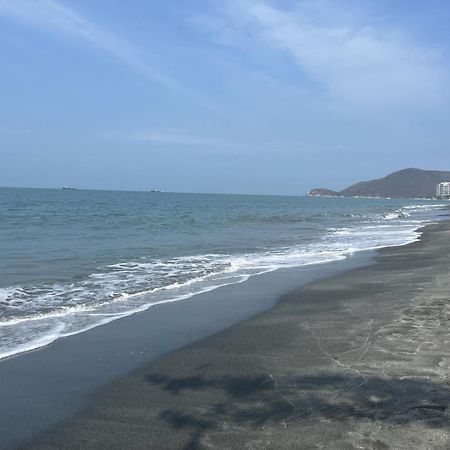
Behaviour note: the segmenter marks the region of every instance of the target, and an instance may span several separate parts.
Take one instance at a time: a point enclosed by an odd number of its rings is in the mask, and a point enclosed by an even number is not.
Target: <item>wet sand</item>
[[[450,221],[428,227],[419,243],[380,251],[375,264],[311,283],[283,297],[275,307],[225,331],[197,342],[160,358],[98,390],[87,407],[74,419],[34,439],[21,448],[87,449],[92,448],[215,449],[449,449],[450,445]]]
[[[58,340],[49,346],[0,361],[0,449],[13,448],[34,436],[67,421],[86,406],[95,390],[161,356],[225,329],[274,306],[280,297],[298,287],[351,269],[374,263],[374,252],[361,252],[342,261],[281,270],[252,277],[246,282],[222,287],[179,302],[160,304],[152,307],[148,310],[110,323],[79,334]]]

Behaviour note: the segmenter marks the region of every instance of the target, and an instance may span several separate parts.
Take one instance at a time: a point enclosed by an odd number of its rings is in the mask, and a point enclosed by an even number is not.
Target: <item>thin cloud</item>
[[[158,146],[186,146],[209,147],[232,147],[239,144],[235,142],[230,142],[218,137],[197,135],[177,129],[164,129],[166,130],[134,131],[105,132],[99,135],[100,139],[116,141],[124,141],[138,143],[143,143]]]
[[[108,53],[135,71],[149,79],[173,91],[192,98],[210,109],[219,110],[218,105],[202,95],[187,88],[170,76],[160,71],[148,62],[148,57],[139,49],[124,39],[117,36],[79,14],[74,10],[53,0],[0,0],[0,15],[4,16],[43,30],[56,32],[88,43]]]
[[[386,30],[370,26],[359,17],[346,13],[345,16],[334,2],[298,2],[295,7],[284,9],[267,2],[256,0],[241,0],[220,5],[213,16],[201,16],[191,22],[216,33],[219,43],[238,46],[250,40],[279,51],[293,60],[303,75],[318,84],[326,96],[347,103],[368,106],[432,107],[445,104],[448,91],[448,71],[443,61],[435,50],[413,43],[397,30]]]
[[[295,140],[290,140],[281,138],[266,140],[256,140],[252,139],[244,140],[226,139],[222,137],[196,135],[188,133],[182,130],[173,129],[171,130],[159,130],[132,132],[110,132],[99,134],[101,139],[116,141],[122,141],[145,144],[157,147],[166,146],[174,148],[181,147],[198,147],[214,149],[233,153],[238,152],[251,152],[257,149],[259,154],[277,152],[280,148],[289,149],[293,148],[308,151],[308,149],[303,141]]]
[[[148,143],[156,145],[165,145],[188,146],[222,147],[228,146],[228,143],[218,138],[199,136],[167,131],[169,132],[144,132],[134,133],[127,135],[121,137],[131,141]]]

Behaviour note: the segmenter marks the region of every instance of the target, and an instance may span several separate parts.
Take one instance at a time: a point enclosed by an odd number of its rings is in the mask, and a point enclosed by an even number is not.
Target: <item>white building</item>
[[[442,182],[437,185],[436,191],[436,195],[437,197],[446,198],[450,198],[450,182]]]

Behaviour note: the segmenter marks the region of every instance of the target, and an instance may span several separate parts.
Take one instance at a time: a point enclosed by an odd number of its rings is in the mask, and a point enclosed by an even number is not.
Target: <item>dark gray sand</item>
[[[312,283],[284,297],[274,308],[225,331],[167,355],[97,391],[89,407],[71,422],[37,438],[27,448],[87,449],[91,448],[214,449],[450,449],[450,300],[450,222],[445,222],[427,229],[420,243],[380,251],[376,264]]]
[[[358,267],[374,263],[374,252],[361,252],[342,261],[281,270],[252,277],[244,283],[224,286],[179,302],[156,305],[148,310],[67,338],[61,339],[46,347],[0,361],[0,449],[12,448],[36,435],[67,421],[86,406],[95,390],[164,355],[205,337],[219,332],[274,306],[281,296],[300,286]]]

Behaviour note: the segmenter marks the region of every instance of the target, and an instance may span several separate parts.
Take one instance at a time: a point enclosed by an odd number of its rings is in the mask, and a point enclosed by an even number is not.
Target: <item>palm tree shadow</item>
[[[201,448],[202,437],[209,431],[218,429],[225,422],[238,426],[260,427],[273,424],[296,425],[309,418],[328,419],[335,421],[357,420],[364,421],[368,420],[396,424],[420,423],[432,428],[450,428],[449,406],[450,402],[450,385],[423,379],[405,379],[399,378],[365,377],[349,374],[340,375],[324,373],[315,376],[283,377],[276,380],[268,373],[252,376],[234,376],[230,375],[216,376],[195,375],[188,377],[172,377],[160,373],[146,376],[148,382],[175,397],[181,396],[181,401],[175,404],[190,405],[190,397],[201,400],[202,392],[216,395],[219,400],[213,404],[208,403],[203,413],[195,415],[186,408],[164,410],[159,417],[171,427],[188,431],[191,437],[186,449]]]

